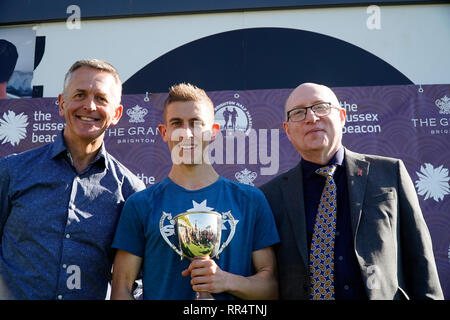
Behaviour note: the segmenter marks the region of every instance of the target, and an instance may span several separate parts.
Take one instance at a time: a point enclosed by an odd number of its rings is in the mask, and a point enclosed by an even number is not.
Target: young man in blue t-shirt
[[[189,84],[181,84],[171,87],[164,108],[164,123],[158,127],[163,139],[167,143],[171,151],[173,164],[170,173],[165,179],[130,198],[124,206],[113,244],[118,250],[115,257],[111,299],[132,299],[132,287],[138,273],[143,270],[143,299],[194,299],[196,292],[211,292],[215,299],[278,299],[278,285],[276,279],[276,261],[272,246],[280,241],[278,235],[271,210],[263,194],[259,189],[232,181],[219,176],[205,156],[208,143],[213,140],[219,131],[219,125],[214,122],[214,107],[212,102],[203,90]],[[169,213],[172,217],[188,211],[215,211],[221,214],[224,221],[222,228],[222,242],[228,238],[232,224],[227,218],[230,212],[235,221],[235,234],[228,246],[222,252],[219,259],[206,257],[182,260],[166,242],[162,234],[173,244],[178,244],[173,226],[168,219],[161,218]],[[160,226],[160,220],[165,223]]]

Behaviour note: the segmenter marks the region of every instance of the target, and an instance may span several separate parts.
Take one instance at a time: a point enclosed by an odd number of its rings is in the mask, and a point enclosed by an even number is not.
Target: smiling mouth
[[[100,120],[95,118],[83,116],[77,116],[77,118],[81,119],[80,120],[92,122]]]
[[[179,147],[183,150],[191,150],[196,148],[197,147],[196,143],[195,145],[180,145]]]

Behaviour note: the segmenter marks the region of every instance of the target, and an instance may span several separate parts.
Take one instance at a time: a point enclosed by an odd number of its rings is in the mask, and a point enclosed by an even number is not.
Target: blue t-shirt
[[[189,266],[190,260],[186,258],[180,261],[180,256],[165,242],[160,231],[160,222],[163,212],[171,214],[172,218],[191,209],[199,211],[215,211],[223,215],[229,211],[237,222],[235,234],[232,240],[215,261],[222,270],[235,274],[247,276],[254,274],[252,263],[252,252],[280,242],[271,210],[262,192],[256,188],[220,177],[216,182],[202,189],[193,191],[184,188],[176,184],[168,178],[146,189],[131,196],[125,203],[112,246],[143,258],[143,299],[167,299],[190,300],[195,298],[195,294],[190,283],[191,277],[182,277],[181,272]],[[179,247],[173,225],[165,218],[163,229],[171,243]],[[225,242],[230,232],[230,222],[224,216],[221,243]],[[228,293],[214,294],[215,299],[231,299],[236,298]]]

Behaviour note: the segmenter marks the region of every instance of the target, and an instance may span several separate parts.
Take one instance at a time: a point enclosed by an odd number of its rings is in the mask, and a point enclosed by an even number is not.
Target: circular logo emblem
[[[246,107],[239,103],[234,101],[227,101],[216,106],[215,111],[215,121],[221,126],[221,130],[226,132],[228,134],[232,134],[236,131],[241,131],[246,133],[247,135],[250,131],[252,126],[252,121],[251,116]]]

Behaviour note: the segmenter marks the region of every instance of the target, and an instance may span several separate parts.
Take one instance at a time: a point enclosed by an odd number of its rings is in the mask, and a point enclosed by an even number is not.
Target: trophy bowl
[[[193,258],[207,256],[214,257],[218,254],[220,247],[222,223],[222,217],[219,213],[211,211],[212,212],[185,212],[174,217],[175,223],[175,229],[179,242],[179,247],[185,257],[193,259]]]
[[[219,258],[219,255],[223,250],[227,246],[234,236],[236,226],[236,222],[230,212],[223,213],[223,216],[228,218],[231,228],[227,239],[221,246],[221,238],[223,222],[222,215],[214,211],[190,211],[179,214],[173,218],[170,213],[163,212],[160,221],[160,231],[163,238],[166,242],[181,258],[186,257],[192,260],[193,259],[206,256]],[[167,218],[174,227],[178,239],[179,249],[169,240],[167,235],[164,231],[164,222]],[[206,292],[198,292],[195,299],[214,299],[210,293]]]

